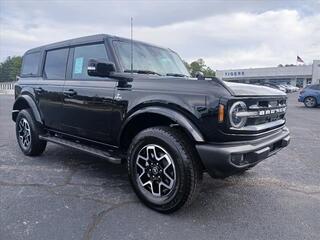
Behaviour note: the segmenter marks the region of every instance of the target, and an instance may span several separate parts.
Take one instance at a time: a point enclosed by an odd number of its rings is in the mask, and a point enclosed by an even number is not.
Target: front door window
[[[74,52],[74,56],[72,74],[72,79],[78,80],[85,79],[98,79],[101,77],[97,77],[89,76],[87,73],[87,67],[89,59],[108,59],[106,50],[105,45],[101,43],[102,44],[87,45],[83,46],[75,47]]]

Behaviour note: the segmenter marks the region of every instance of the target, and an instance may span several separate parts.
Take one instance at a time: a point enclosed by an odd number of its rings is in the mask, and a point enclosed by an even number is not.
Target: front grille
[[[254,103],[251,102],[248,106],[248,112],[255,112],[264,113],[264,115],[260,114],[256,116],[249,117],[247,121],[245,126],[256,125],[258,125],[275,121],[282,119],[284,119],[286,108],[286,101],[285,99],[281,99],[277,100],[271,99],[273,100],[259,100]]]
[[[238,132],[240,131],[257,132],[268,130],[279,126],[285,124],[285,114],[287,106],[286,103],[286,98],[265,98],[259,99],[255,98],[245,99],[240,100],[246,103],[247,109],[245,112],[241,112],[237,113],[237,116],[242,117],[247,117],[247,121],[243,127],[239,128],[230,127],[230,130]],[[230,103],[230,107],[234,102],[234,101]]]

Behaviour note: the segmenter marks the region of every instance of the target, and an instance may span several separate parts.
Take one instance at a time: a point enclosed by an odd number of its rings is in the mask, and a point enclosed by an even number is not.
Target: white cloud
[[[139,23],[134,27],[134,35],[136,39],[172,48],[178,52],[185,59],[189,61],[199,58],[204,58],[208,65],[214,69],[224,69],[229,68],[275,66],[280,63],[295,63],[297,52],[308,64],[314,59],[320,59],[320,13],[306,14],[294,9],[280,9],[264,11],[250,11],[233,12],[206,14],[202,18],[199,14],[194,18],[180,18],[170,22],[163,21],[160,25],[162,14],[155,16],[158,20],[152,24],[148,24],[148,19],[144,19],[145,24],[141,24],[143,12],[134,8],[131,13],[128,9],[117,18],[116,12],[112,12],[113,20],[109,16],[105,18],[99,9],[95,19],[91,12],[90,19],[82,19],[75,14],[85,12],[85,7],[74,12],[75,19],[71,21],[70,16],[66,17],[66,9],[60,12],[59,17],[54,17],[53,13],[47,14],[39,9],[35,9],[30,20],[25,13],[19,19],[19,9],[16,5],[14,12],[7,13],[1,15],[0,36],[0,61],[9,55],[20,55],[29,48],[53,42],[81,36],[99,33],[107,33],[127,37],[130,33],[129,24],[124,24],[124,18],[129,19],[132,12],[136,14],[135,21]],[[74,5],[63,5],[59,1],[58,8],[74,9]],[[121,7],[116,7],[114,11],[120,11]],[[143,6],[143,11],[147,12],[147,7]],[[153,6],[149,11],[155,11]],[[122,23],[117,24],[118,20]]]
[[[205,59],[208,65],[215,69],[219,69],[245,67],[253,67],[274,66],[280,63],[295,63],[297,53],[308,62],[320,57],[320,14],[316,15],[301,17],[297,11],[293,10],[281,10],[279,11],[270,11],[259,14],[243,13],[236,13],[224,15],[219,15],[202,19],[155,28],[143,28],[137,29],[136,33],[137,37],[151,42],[155,42],[161,45],[169,46],[177,50],[190,61],[201,57]]]

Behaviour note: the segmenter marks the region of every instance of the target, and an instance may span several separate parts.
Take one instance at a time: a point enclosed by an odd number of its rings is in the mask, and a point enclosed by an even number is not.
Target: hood
[[[225,86],[228,88],[232,95],[237,96],[283,96],[287,95],[283,92],[279,90],[272,88],[264,86],[260,86],[249,84],[236,83],[224,81]]]

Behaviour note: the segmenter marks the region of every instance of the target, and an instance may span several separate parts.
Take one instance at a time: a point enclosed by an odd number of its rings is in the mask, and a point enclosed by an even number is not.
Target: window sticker
[[[83,57],[79,57],[75,59],[74,74],[82,74],[83,64]]]

